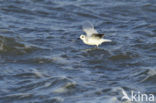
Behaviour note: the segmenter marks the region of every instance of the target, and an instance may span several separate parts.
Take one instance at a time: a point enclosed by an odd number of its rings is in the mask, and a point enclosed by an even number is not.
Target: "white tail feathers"
[[[107,39],[103,39],[103,42],[112,42],[112,40]]]

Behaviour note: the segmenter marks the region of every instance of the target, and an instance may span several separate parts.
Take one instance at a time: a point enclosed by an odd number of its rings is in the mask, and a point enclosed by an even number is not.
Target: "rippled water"
[[[0,0],[0,103],[121,103],[123,94],[122,91],[125,91],[129,96],[131,91],[139,91],[142,93],[156,94],[156,13],[156,0],[74,0],[18,0]],[[97,49],[91,46],[87,46],[77,39],[83,32],[81,28],[84,21],[90,21],[94,24],[96,29],[101,33],[105,33],[105,38],[113,40],[113,42],[103,44]]]

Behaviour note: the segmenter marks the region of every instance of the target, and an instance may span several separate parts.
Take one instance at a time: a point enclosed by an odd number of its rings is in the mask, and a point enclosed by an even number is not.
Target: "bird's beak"
[[[77,40],[80,40],[80,38],[77,38]]]

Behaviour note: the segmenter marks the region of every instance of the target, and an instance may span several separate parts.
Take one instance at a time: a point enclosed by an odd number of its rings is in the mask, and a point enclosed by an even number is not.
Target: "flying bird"
[[[84,34],[80,35],[80,39],[82,40],[84,44],[91,45],[95,45],[97,47],[103,43],[106,42],[110,42],[113,40],[105,39],[104,38],[104,34],[98,33],[94,28],[93,24],[89,23],[91,22],[86,22],[82,27],[83,31],[87,34],[86,35],[82,35]]]

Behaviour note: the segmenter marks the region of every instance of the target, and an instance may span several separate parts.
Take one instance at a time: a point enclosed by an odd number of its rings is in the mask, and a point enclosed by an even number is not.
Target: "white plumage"
[[[80,35],[80,38],[85,44],[90,45],[96,45],[97,47],[103,43],[104,42],[111,42],[111,40],[107,39],[105,39],[103,38],[104,34],[99,34],[94,28],[93,24],[89,23],[91,22],[86,22],[83,26],[82,28],[83,30],[86,34],[87,35]]]

